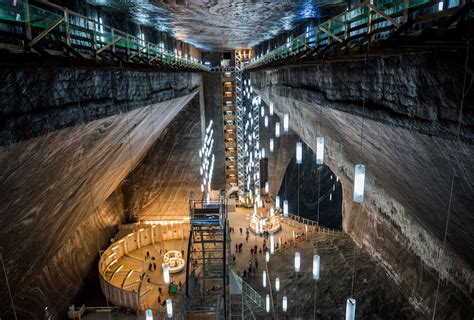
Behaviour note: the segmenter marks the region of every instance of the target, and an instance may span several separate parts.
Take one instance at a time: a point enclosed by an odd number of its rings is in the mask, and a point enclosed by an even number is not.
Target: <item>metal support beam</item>
[[[37,36],[28,43],[28,46],[31,47],[35,45],[37,43],[43,38],[51,31],[64,21],[64,17],[60,17],[60,18],[53,22],[44,30]]]
[[[118,37],[114,39],[109,43],[102,47],[98,50],[97,50],[96,54],[99,54],[106,50],[117,43],[118,41],[122,40],[122,37]]]
[[[381,10],[373,5],[374,4],[369,3],[368,5],[367,3],[367,7],[381,16],[391,23],[391,24],[397,28],[401,27],[399,26],[401,25],[388,15],[386,14]]]
[[[332,33],[328,30],[321,26],[318,27],[318,28],[332,38],[342,43],[344,41]]]

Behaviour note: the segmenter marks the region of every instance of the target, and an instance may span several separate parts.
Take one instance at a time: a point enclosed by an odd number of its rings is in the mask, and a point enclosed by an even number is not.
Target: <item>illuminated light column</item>
[[[269,313],[270,311],[270,297],[268,293],[266,296],[266,312]]]
[[[167,299],[166,302],[166,309],[168,318],[171,319],[173,316],[173,310],[172,303],[171,299]]]
[[[275,139],[271,138],[269,144],[270,153],[271,152],[275,151],[274,150],[274,140]]]
[[[275,243],[274,242],[274,236],[272,233],[270,236],[270,253],[273,254],[274,254]]]
[[[288,305],[287,300],[287,296],[283,296],[282,303],[282,308],[283,312],[286,312],[287,310]]]
[[[316,160],[316,164],[322,165],[324,161],[323,162],[324,156],[324,137],[317,137],[317,143]]]
[[[289,116],[288,114],[284,114],[283,124],[283,128],[284,132],[288,132],[289,128]]]
[[[361,203],[363,200],[364,194],[365,174],[365,166],[360,164],[356,164],[358,165],[355,165],[354,184],[354,191],[353,200],[356,202]]]
[[[276,209],[280,209],[280,198],[281,197],[277,196],[275,198],[275,207]]]
[[[289,214],[288,209],[288,200],[284,200],[283,203],[283,213],[285,218],[288,218]]]
[[[145,313],[146,319],[147,320],[153,320],[153,314],[151,309],[147,309]]]
[[[280,132],[281,134],[280,129],[280,124],[278,121],[275,125],[275,135],[277,138],[280,137]]]
[[[348,320],[354,320],[355,318],[356,300],[353,298],[348,298],[346,302],[346,312],[345,319]]]
[[[265,261],[268,263],[270,259],[270,252],[268,251],[266,251],[265,257]]]
[[[297,142],[296,145],[296,163],[298,164],[302,164],[302,144],[301,142]]]
[[[264,270],[262,274],[262,281],[263,281],[262,283],[264,288],[266,288],[266,271]]]
[[[270,207],[270,217],[274,217],[274,209],[273,205],[271,206]]]
[[[268,195],[269,191],[269,183],[267,180],[265,183],[265,191]]]
[[[279,292],[280,288],[280,279],[277,277],[275,280],[275,288],[276,292]]]
[[[166,263],[162,265],[163,270],[164,282],[167,284],[171,283],[170,282],[170,275],[168,263],[167,265]]]
[[[301,262],[300,254],[299,252],[295,252],[294,262],[294,266],[295,272],[300,272],[300,268]]]
[[[264,124],[265,128],[267,128],[269,123],[269,121],[268,116],[265,116],[264,120]]]
[[[273,116],[274,114],[274,106],[273,102],[270,102],[269,107],[269,112],[270,116]]]
[[[318,281],[320,278],[320,256],[318,255],[314,255],[313,258],[313,279]]]

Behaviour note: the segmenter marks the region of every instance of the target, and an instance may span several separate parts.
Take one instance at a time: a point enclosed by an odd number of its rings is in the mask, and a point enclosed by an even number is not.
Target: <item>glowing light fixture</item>
[[[274,139],[270,139],[269,146],[270,152],[273,152],[274,150]]]
[[[262,274],[262,281],[263,281],[262,283],[264,288],[266,288],[266,271],[264,270]]]
[[[365,166],[360,164],[356,164],[358,165],[355,165],[354,184],[354,191],[353,200],[356,202],[361,203],[363,200],[364,193],[365,175]]]
[[[171,319],[173,316],[173,310],[172,303],[171,299],[167,299],[166,302],[166,309],[168,318]]]
[[[266,156],[265,152],[265,148],[262,148],[261,151],[261,159],[265,158],[265,154]]]
[[[270,311],[270,297],[268,293],[266,296],[266,312],[269,313]]]
[[[324,137],[317,137],[317,142],[316,159],[316,163],[320,165],[323,164],[324,152]]]
[[[274,215],[274,209],[273,205],[271,206],[270,207],[270,217],[273,217]]]
[[[261,117],[264,117],[265,115],[265,110],[264,106],[261,106]]]
[[[315,280],[319,280],[320,278],[320,256],[318,255],[314,255],[313,258],[313,279]]]
[[[147,309],[145,312],[145,314],[146,320],[153,320],[153,314],[151,309]]]
[[[265,191],[268,195],[269,191],[269,183],[267,180],[265,183]]]
[[[284,200],[283,203],[283,213],[285,218],[288,218],[289,213],[288,210],[288,200]]]
[[[277,196],[275,198],[275,207],[276,209],[280,209],[280,198],[281,197]]]
[[[295,272],[300,272],[300,267],[301,261],[300,254],[299,252],[295,252],[294,260],[294,264]]]
[[[283,128],[284,132],[288,132],[289,128],[289,116],[288,114],[284,114],[283,124]]]
[[[268,121],[269,123],[268,116],[265,116],[264,121],[264,125],[266,129],[268,126]]]
[[[170,275],[168,263],[167,265],[166,263],[162,265],[163,269],[164,282],[167,284],[171,283],[170,282]]]
[[[275,135],[277,138],[280,137],[280,124],[278,121],[275,125]]]
[[[275,288],[276,292],[279,292],[280,288],[280,279],[277,277],[275,280]]]
[[[288,305],[287,300],[287,296],[283,296],[282,303],[282,308],[283,312],[286,312],[287,310]]]
[[[273,102],[270,102],[269,107],[269,112],[270,116],[273,116],[274,112],[274,107]]]
[[[274,254],[275,242],[274,244],[275,240],[274,242],[274,236],[272,233],[270,236],[270,253],[273,254]]]
[[[355,318],[356,300],[353,298],[348,298],[346,302],[346,314],[345,319],[348,320],[354,320]]]
[[[302,162],[302,144],[301,142],[297,142],[296,145],[296,162],[297,164],[301,164]]]
[[[268,251],[266,251],[265,257],[265,261],[268,263],[270,259],[270,252]]]

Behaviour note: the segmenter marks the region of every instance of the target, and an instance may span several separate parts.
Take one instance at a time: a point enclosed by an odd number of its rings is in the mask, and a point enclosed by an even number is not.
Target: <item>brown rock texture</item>
[[[19,319],[44,319],[46,306],[51,319],[60,319],[80,288],[81,282],[97,255],[98,249],[105,247],[117,224],[124,221],[123,201],[117,189],[124,179],[143,158],[148,150],[175,116],[197,94],[192,89],[192,75],[185,84],[175,84],[175,88],[180,87],[183,91],[173,89],[172,82],[180,80],[171,75],[162,89],[169,91],[165,99],[178,95],[183,96],[161,102],[141,105],[133,101],[133,97],[139,98],[142,93],[139,87],[150,88],[146,86],[149,76],[135,77],[131,74],[132,81],[122,72],[124,82],[135,82],[137,97],[132,90],[128,96],[130,108],[123,109],[119,103],[114,111],[114,92],[103,92],[110,99],[108,107],[104,107],[103,100],[98,99],[99,107],[93,104],[98,89],[88,80],[103,79],[93,70],[91,76],[77,85],[84,90],[72,91],[74,98],[64,92],[54,97],[56,87],[69,88],[66,81],[60,77],[42,92],[42,97],[37,91],[38,99],[44,99],[40,113],[30,108],[35,104],[29,104],[24,95],[6,97],[9,109],[17,102],[23,109],[23,115],[11,114],[2,134],[2,139],[17,125],[16,119],[24,118],[44,124],[37,127],[32,138],[22,134],[22,140],[13,144],[9,136],[4,141],[11,142],[0,149],[0,238],[6,269]],[[0,287],[0,318],[11,319],[12,313],[3,276]],[[89,96],[89,104],[76,108],[60,99],[64,98],[71,99],[73,105]],[[71,114],[71,121],[61,128],[61,117],[66,114]],[[153,96],[142,97],[142,103],[153,100]],[[18,86],[24,73],[18,70]],[[31,81],[41,76],[37,70]],[[49,102],[59,104],[55,111]],[[92,110],[101,110],[91,117]],[[90,95],[80,94],[89,90]],[[113,77],[113,73],[101,76]],[[7,82],[6,86],[16,86]]]

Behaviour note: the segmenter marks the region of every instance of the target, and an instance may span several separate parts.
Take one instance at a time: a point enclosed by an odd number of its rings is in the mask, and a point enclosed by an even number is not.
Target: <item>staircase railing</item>
[[[387,39],[399,29],[406,32],[414,25],[418,23],[422,27],[426,27],[428,21],[432,21],[438,18],[454,14],[466,1],[460,0],[458,4],[453,2],[449,8],[439,7],[440,0],[370,0],[362,3],[333,17],[300,35],[264,54],[257,55],[244,69],[250,69],[258,67],[291,57],[314,56],[325,53],[334,46],[340,49],[345,49],[368,43],[378,39]]]

